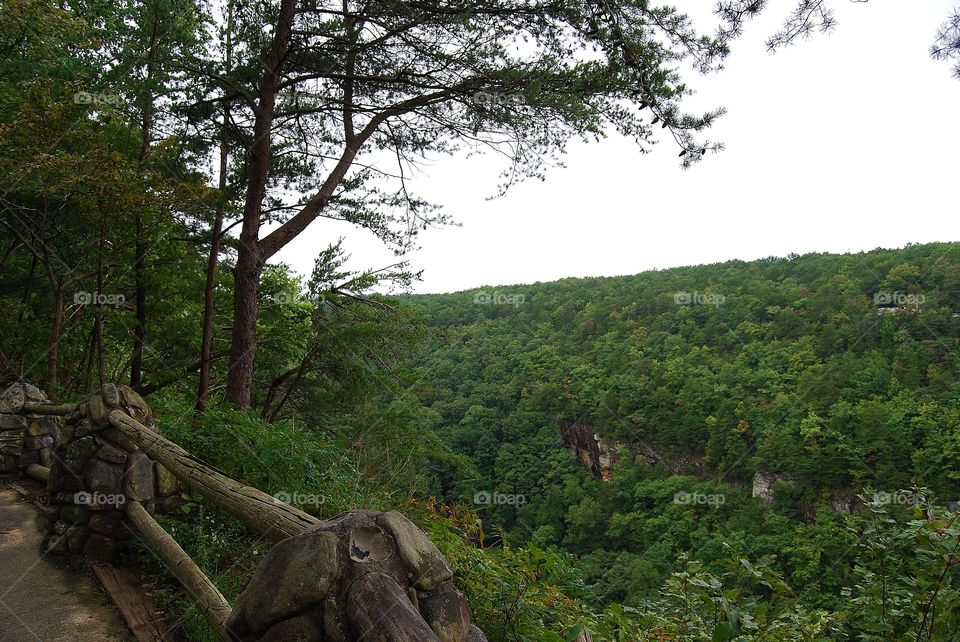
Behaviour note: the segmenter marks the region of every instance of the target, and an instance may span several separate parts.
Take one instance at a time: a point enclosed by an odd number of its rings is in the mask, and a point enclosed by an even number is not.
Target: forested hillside
[[[436,163],[484,149],[503,162],[505,189],[524,178],[541,178],[575,146],[614,134],[632,142],[630,164],[658,147],[687,170],[724,148],[706,135],[725,110],[710,99],[691,113],[689,72],[718,73],[748,24],[762,13],[781,25],[766,42],[772,50],[834,25],[829,3],[800,0],[770,9],[763,0],[723,0],[703,20],[646,0],[194,1],[0,0],[0,391],[16,381],[34,384],[57,402],[81,402],[111,383],[127,385],[149,403],[165,436],[226,474],[325,520],[352,509],[402,510],[445,555],[474,622],[491,642],[957,640],[960,629],[960,533],[955,502],[960,496],[960,243],[941,243],[847,255],[818,254],[432,295],[403,295],[427,266],[407,263],[420,232],[452,222],[445,211],[415,191]],[[156,518],[233,605],[268,548],[265,542],[197,494],[184,492],[178,512]],[[142,569],[178,641],[219,639],[167,568],[137,539],[122,554]],[[960,46],[960,13],[954,10],[933,40],[932,57],[956,62]],[[382,243],[389,262],[348,256],[367,235]],[[313,269],[297,270],[279,260],[292,247],[308,250]],[[13,471],[24,456],[1,453]]]
[[[435,414],[435,431],[454,451],[469,456],[472,474],[442,478],[443,492],[470,502],[478,491],[506,496],[479,507],[486,523],[503,525],[514,539],[574,552],[599,604],[615,601],[636,605],[654,596],[682,553],[708,563],[726,556],[730,547],[749,557],[777,555],[775,565],[808,606],[839,608],[855,567],[847,513],[864,509],[855,495],[866,492],[896,509],[911,508],[917,497],[904,490],[921,486],[944,502],[960,496],[960,366],[960,244],[933,244],[847,255],[816,254],[664,270],[625,277],[576,279],[407,299],[423,311],[431,330],[426,347],[415,357],[416,377],[410,388]],[[570,457],[569,445],[594,464],[582,441],[596,434],[616,462],[606,482]],[[755,481],[764,498],[750,498]]]

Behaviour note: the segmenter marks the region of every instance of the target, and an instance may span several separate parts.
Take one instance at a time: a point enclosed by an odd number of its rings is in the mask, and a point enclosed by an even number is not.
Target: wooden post
[[[347,610],[358,640],[376,640],[380,642],[440,642],[438,637],[414,608],[405,591],[390,577],[384,573],[372,572],[359,577],[349,588]]]
[[[224,597],[169,534],[160,526],[138,501],[129,501],[126,505],[126,514],[149,545],[163,560],[174,576],[178,579],[209,622],[219,638],[225,642],[233,642],[226,625],[232,609]]]
[[[153,601],[132,571],[128,569],[115,567],[109,564],[95,563],[90,566],[123,618],[137,642],[175,642]]]
[[[159,462],[184,484],[223,510],[239,519],[251,530],[273,541],[278,541],[300,533],[319,522],[318,518],[278,500],[257,489],[243,484],[195,457],[181,447],[136,421],[122,411],[114,409],[108,415],[109,422],[145,452],[151,458]]]

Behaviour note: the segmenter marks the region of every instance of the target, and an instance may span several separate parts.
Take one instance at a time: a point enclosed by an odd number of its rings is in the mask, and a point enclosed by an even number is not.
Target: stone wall
[[[35,386],[23,383],[14,383],[0,394],[0,478],[20,478],[28,465],[35,463],[49,468],[53,460],[53,447],[61,433],[60,422],[57,417],[23,412],[25,403],[42,404],[49,403],[45,394]]]
[[[48,482],[48,493],[51,509],[47,524],[50,535],[47,544],[48,551],[83,554],[92,559],[108,560],[116,554],[118,542],[133,536],[134,529],[125,521],[125,504],[130,501],[138,501],[151,513],[171,512],[180,505],[181,490],[174,476],[113,427],[107,419],[107,413],[118,408],[150,429],[157,430],[153,415],[142,397],[129,387],[105,384],[100,394],[90,395],[79,404],[78,412],[67,417],[61,436],[56,444]]]

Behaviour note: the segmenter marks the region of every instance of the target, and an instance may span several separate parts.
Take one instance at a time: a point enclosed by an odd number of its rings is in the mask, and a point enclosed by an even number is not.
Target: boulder
[[[22,453],[23,443],[22,433],[18,431],[0,431],[0,455],[6,455],[14,457],[18,457]]]
[[[88,415],[91,421],[94,426],[100,426],[108,423],[107,414],[109,410],[105,404],[101,396],[97,395],[93,395],[88,398],[87,404],[88,408]]]
[[[47,398],[44,392],[35,386],[28,383],[21,384],[27,401],[36,403],[46,401]]]
[[[102,386],[101,394],[102,399],[107,408],[112,409],[119,408],[121,403],[120,393],[116,385],[112,383],[107,383]]]
[[[103,535],[95,533],[91,533],[87,538],[83,548],[84,555],[88,558],[96,561],[107,562],[111,561],[115,555],[117,548],[116,542],[112,539]]]
[[[88,536],[88,531],[85,527],[79,526],[68,528],[66,535],[67,547],[70,553],[77,554],[82,553]]]
[[[119,464],[124,464],[127,460],[127,453],[124,451],[108,443],[104,443],[99,449],[96,454],[97,457],[109,462]]]
[[[288,618],[310,606],[322,603],[339,579],[341,568],[341,543],[334,534],[327,532],[308,531],[300,535],[284,539],[269,550],[238,600],[231,619],[243,618],[245,626],[258,635],[276,623]]]
[[[418,589],[429,591],[443,583],[452,579],[453,573],[443,556],[427,536],[408,519],[397,511],[391,511],[380,516],[377,521],[391,533],[404,562],[409,569],[414,569],[413,584]]]
[[[154,424],[149,407],[142,397],[130,387],[122,384],[119,388],[119,392],[121,399],[120,407],[125,411],[134,419],[148,427],[153,428]]]
[[[305,613],[277,623],[270,627],[263,636],[259,638],[259,642],[314,642],[324,639],[322,617],[312,613]]]
[[[471,625],[468,605],[453,585],[451,568],[426,535],[400,513],[353,510],[321,522],[301,534],[279,541],[265,556],[238,601],[227,627],[242,642],[282,639],[279,632],[311,642],[352,642],[358,640],[417,640],[421,642],[486,642],[481,632]]]
[[[179,488],[178,482],[175,476],[159,462],[155,462],[155,486],[157,495],[165,497],[175,494]]]
[[[119,513],[111,512],[99,512],[91,515],[87,524],[91,531],[105,535],[109,535],[113,532],[120,520]]]
[[[59,518],[68,523],[74,525],[81,525],[86,524],[90,514],[84,505],[63,505],[59,512]]]
[[[21,412],[26,399],[24,388],[21,383],[14,383],[7,388],[0,396],[0,412],[9,413],[17,413]]]
[[[417,600],[422,615],[441,642],[464,642],[468,636],[471,623],[468,605],[462,595],[448,582],[443,585],[436,591],[430,594],[418,595]]]

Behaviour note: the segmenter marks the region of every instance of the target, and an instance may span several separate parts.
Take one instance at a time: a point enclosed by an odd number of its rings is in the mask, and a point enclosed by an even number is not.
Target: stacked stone
[[[179,506],[181,490],[175,478],[166,468],[148,458],[146,454],[109,423],[107,416],[110,411],[119,409],[150,429],[157,430],[151,411],[140,395],[126,385],[105,384],[100,394],[91,395],[82,401],[76,414],[68,416],[55,451],[48,481],[48,492],[51,508],[48,525],[47,551],[83,554],[93,559],[108,560],[114,557],[120,541],[133,536],[133,529],[124,520],[126,502],[138,501],[151,513],[171,512]]]
[[[22,472],[29,464],[38,464],[46,467],[50,467],[53,457],[53,447],[61,432],[58,418],[51,416],[24,412],[24,405],[50,403],[43,391],[32,385],[24,383],[13,383],[0,396],[0,478],[18,478],[22,476]]]
[[[354,510],[320,523],[299,535],[282,540],[270,549],[243,592],[227,624],[230,634],[242,642],[281,642],[294,639],[303,642],[346,642],[381,639],[433,642],[487,642],[483,634],[471,621],[467,604],[452,583],[453,574],[444,557],[424,533],[400,513]]]

